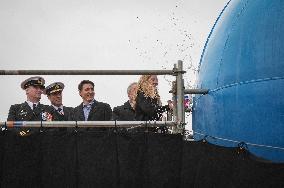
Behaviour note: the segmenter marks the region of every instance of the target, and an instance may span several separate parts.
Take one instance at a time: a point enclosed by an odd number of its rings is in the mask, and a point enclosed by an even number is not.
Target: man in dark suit
[[[74,120],[79,121],[107,121],[111,120],[112,112],[110,105],[106,103],[96,101],[94,98],[95,94],[94,89],[94,84],[92,81],[88,80],[82,80],[78,86],[79,94],[83,100],[83,102],[78,106],[74,108]]]
[[[52,115],[52,121],[72,121],[73,119],[73,109],[74,108],[70,107],[63,106],[62,99],[62,93],[64,88],[64,84],[60,82],[54,82],[45,88],[45,90],[43,91],[47,96],[51,103],[51,105],[47,108],[48,112]]]
[[[137,92],[137,82],[134,82],[130,84],[127,89],[127,93],[129,100],[122,105],[120,106],[114,107],[113,111],[113,115],[112,119],[114,120],[123,121],[135,121],[135,109],[134,111],[135,100]]]
[[[34,121],[49,120],[50,116],[50,115],[46,110],[46,106],[40,103],[41,96],[44,88],[45,81],[42,77],[36,76],[37,77],[32,77],[27,79],[21,83],[21,87],[26,93],[27,99],[24,103],[11,105],[10,109],[9,110],[7,121]],[[20,131],[20,135],[23,136],[28,135],[29,132],[30,134],[30,129],[22,129],[22,131]]]

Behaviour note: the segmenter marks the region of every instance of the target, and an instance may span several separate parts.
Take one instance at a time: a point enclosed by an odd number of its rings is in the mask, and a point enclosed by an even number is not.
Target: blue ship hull
[[[260,157],[277,162],[284,162],[284,0],[230,0],[218,18],[206,42],[200,62],[200,70],[198,78],[197,87],[200,88],[209,89],[209,94],[205,95],[196,95],[194,99],[193,110],[193,128],[195,141],[205,138],[210,142],[218,145],[231,147],[235,146],[240,142],[244,142],[252,153]]]

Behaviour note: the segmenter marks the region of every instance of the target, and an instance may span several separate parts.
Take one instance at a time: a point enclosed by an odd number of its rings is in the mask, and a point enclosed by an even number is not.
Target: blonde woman
[[[138,121],[144,121],[159,120],[161,117],[163,112],[170,109],[168,105],[164,106],[161,106],[161,102],[157,87],[158,85],[158,80],[157,75],[142,75],[139,80],[136,98],[135,111],[135,119]]]

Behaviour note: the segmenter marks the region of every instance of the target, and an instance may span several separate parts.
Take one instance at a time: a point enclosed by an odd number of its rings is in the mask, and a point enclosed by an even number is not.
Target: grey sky
[[[178,1],[168,0],[157,0],[153,1],[147,0],[140,1],[128,0],[105,1],[93,0],[48,0],[0,0],[0,65],[2,70],[57,69],[166,69],[172,69],[177,60],[183,60],[186,71],[185,80],[188,86],[193,85],[196,73],[191,69],[191,65],[196,66],[199,61],[201,51],[212,26],[227,0],[183,0]],[[66,84],[63,101],[66,106],[77,106],[81,101],[77,91],[77,85],[83,79],[89,79],[95,81],[96,99],[100,101],[108,102],[112,107],[120,105],[127,100],[126,89],[129,83],[137,80],[139,76],[44,76],[48,85],[56,80]],[[2,76],[0,81],[2,88],[1,97],[0,120],[5,122],[10,105],[23,102],[26,98],[24,92],[20,87],[20,82],[30,76]],[[171,97],[168,92],[170,88],[169,81],[174,79],[170,76],[159,76],[161,96],[164,102]],[[43,95],[41,103],[49,104],[47,99]]]

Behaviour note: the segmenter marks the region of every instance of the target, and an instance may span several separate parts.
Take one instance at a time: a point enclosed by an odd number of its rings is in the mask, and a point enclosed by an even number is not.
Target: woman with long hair
[[[157,75],[142,75],[139,80],[138,85],[137,93],[135,102],[135,119],[138,121],[145,121],[158,120],[162,117],[162,113],[169,109],[169,105],[163,106],[162,106],[157,86],[158,86],[158,80]]]

